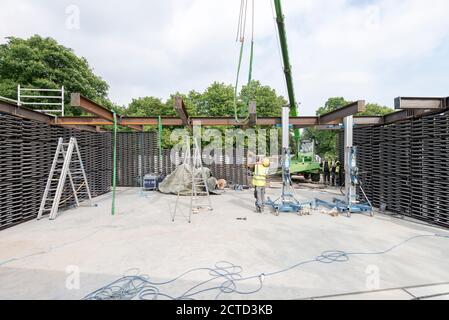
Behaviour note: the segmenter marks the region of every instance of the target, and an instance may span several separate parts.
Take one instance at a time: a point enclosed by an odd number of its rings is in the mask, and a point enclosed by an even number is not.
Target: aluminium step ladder
[[[208,184],[207,186],[207,180],[202,162],[201,151],[197,139],[194,138],[193,156],[191,156],[190,147],[188,144],[186,148],[187,152],[184,157],[184,164],[189,165],[191,177],[191,191],[187,193],[178,192],[174,212],[172,216],[172,221],[174,222],[178,211],[180,211],[179,203],[181,196],[190,196],[190,202],[189,213],[187,218],[189,223],[191,223],[192,214],[198,214],[202,210],[214,211],[213,210]],[[187,181],[184,175],[183,181]]]
[[[198,213],[202,209],[213,210],[211,200],[208,184],[207,186],[207,178],[202,164],[202,160],[201,151],[197,139],[194,139],[194,146],[192,164],[192,191],[191,204],[190,208],[192,213]]]
[[[60,138],[58,144],[40,207],[38,215],[38,220],[42,219],[44,215],[49,215],[50,220],[56,219],[60,205],[65,203],[73,197],[75,202],[76,207],[80,207],[80,195],[87,196],[90,205],[92,205],[92,199],[90,190],[76,138],[72,137],[69,143],[64,143],[63,138]],[[70,187],[73,193],[67,198],[61,201],[61,198],[66,184],[67,176],[69,179]]]

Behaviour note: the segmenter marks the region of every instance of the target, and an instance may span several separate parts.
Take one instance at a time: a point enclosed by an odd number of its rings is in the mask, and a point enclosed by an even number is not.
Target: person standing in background
[[[336,164],[335,160],[332,161],[331,170],[331,184],[332,186],[336,186]]]
[[[329,161],[326,159],[325,158],[322,166],[323,170],[324,185],[328,185],[330,184],[330,170]]]
[[[336,182],[338,187],[340,187],[342,185],[341,172],[342,172],[341,167],[341,163],[342,162],[338,161],[336,163],[336,177],[337,181]]]

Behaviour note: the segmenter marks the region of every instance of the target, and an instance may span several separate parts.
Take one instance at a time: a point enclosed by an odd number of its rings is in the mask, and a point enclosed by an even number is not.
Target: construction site
[[[318,116],[303,116],[295,93],[284,15],[280,0],[273,1],[284,76],[288,94],[288,104],[274,117],[259,116],[256,101],[245,101],[245,116],[239,113],[205,117],[191,116],[182,95],[174,97],[172,108],[176,116],[126,116],[78,92],[61,89],[38,88],[18,83],[16,97],[0,97],[0,299],[5,300],[308,300],[449,300],[449,180],[446,173],[449,156],[449,97],[403,97],[398,91],[394,112],[380,116],[361,116],[368,105],[364,97]],[[322,179],[324,159],[301,144],[301,135],[307,129],[335,132],[339,168],[336,187]],[[163,147],[163,130],[169,130],[178,146],[170,149]],[[66,115],[67,107],[80,111],[80,116]],[[242,7],[251,5],[251,1],[242,1]],[[242,8],[239,29],[243,27]]]

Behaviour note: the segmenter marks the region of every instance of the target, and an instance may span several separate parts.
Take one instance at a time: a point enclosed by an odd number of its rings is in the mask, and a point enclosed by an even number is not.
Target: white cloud
[[[175,91],[202,90],[213,81],[234,82],[239,47],[235,40],[239,0],[186,0],[146,1],[142,0],[112,1],[64,0],[60,1],[3,0],[0,15],[0,36],[13,36],[27,37],[35,33],[53,37],[89,60],[95,71],[110,83],[112,99],[125,105],[135,96],[153,95],[165,98]],[[396,95],[448,95],[447,71],[434,65],[448,65],[444,52],[449,53],[449,2],[445,0],[370,0],[363,1],[347,0],[284,0],[290,51],[298,100],[302,101],[302,113],[310,115],[331,96],[339,95],[352,99],[362,98],[391,105]],[[256,51],[254,77],[286,94],[277,46],[269,0],[256,0]],[[65,9],[70,4],[79,5],[81,30],[66,30],[65,25]],[[413,78],[412,69],[419,73]],[[242,82],[247,77],[243,71]]]

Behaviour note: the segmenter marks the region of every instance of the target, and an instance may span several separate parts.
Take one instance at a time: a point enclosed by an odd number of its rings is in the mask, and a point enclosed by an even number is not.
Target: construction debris
[[[340,214],[336,208],[331,209],[327,209],[322,207],[317,208],[313,209],[313,212],[319,214],[332,216],[330,217],[339,217]]]

